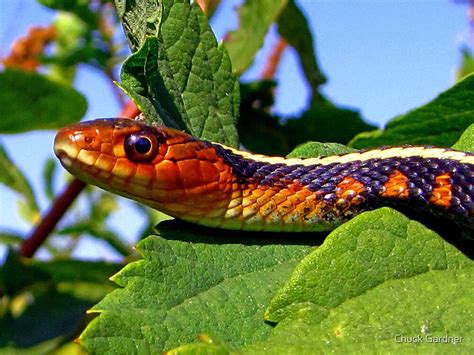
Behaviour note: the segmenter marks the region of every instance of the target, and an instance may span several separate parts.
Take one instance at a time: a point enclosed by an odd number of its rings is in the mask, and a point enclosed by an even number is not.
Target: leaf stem
[[[273,80],[275,76],[277,69],[284,51],[288,44],[284,38],[280,37],[273,47],[269,55],[265,66],[261,74],[261,78],[267,80]]]
[[[59,221],[69,208],[86,185],[85,183],[77,179],[73,179],[69,184],[55,200],[49,210],[27,239],[25,239],[21,246],[20,255],[27,258],[31,258],[48,237]],[[136,116],[140,113],[138,109],[133,102],[129,100],[123,107],[119,115],[121,117],[125,117],[132,118]]]

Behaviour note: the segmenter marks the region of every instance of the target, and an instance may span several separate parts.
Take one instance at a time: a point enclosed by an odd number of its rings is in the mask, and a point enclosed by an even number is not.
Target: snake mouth
[[[55,154],[65,168],[71,168],[73,164],[73,160],[76,159],[79,152],[75,146],[71,139],[71,134],[66,130],[62,130],[55,136],[54,146],[54,150]]]

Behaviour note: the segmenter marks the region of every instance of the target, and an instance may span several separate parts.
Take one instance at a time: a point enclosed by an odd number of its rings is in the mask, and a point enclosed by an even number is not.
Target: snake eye
[[[140,132],[132,134],[125,139],[124,146],[126,154],[129,159],[133,161],[142,162],[147,162],[151,161],[155,157],[158,152],[159,145],[156,137],[154,134],[147,132]]]

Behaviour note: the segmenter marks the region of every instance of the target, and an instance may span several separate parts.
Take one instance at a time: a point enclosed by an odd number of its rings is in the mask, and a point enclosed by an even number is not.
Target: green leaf
[[[90,219],[74,224],[70,225],[58,231],[58,234],[63,235],[78,235],[87,234],[93,237],[98,239],[103,240],[109,244],[116,252],[123,256],[129,256],[132,251],[131,246],[130,246],[123,242],[123,238],[119,235],[113,231],[106,228],[102,223],[98,223],[92,219]]]
[[[462,337],[466,340],[463,349],[472,349],[474,344],[468,340],[474,333],[473,318],[474,263],[433,231],[389,208],[384,208],[360,215],[331,233],[323,245],[304,258],[296,268],[286,285],[275,296],[265,314],[265,319],[279,323],[271,336],[265,341],[245,349],[249,353],[270,349],[276,353],[282,352],[333,351],[347,353],[366,351],[377,352],[400,349],[401,345],[394,340],[397,334],[411,337],[420,336],[425,340],[423,345],[403,344],[403,349],[433,349],[434,344],[428,344],[427,335],[440,336],[448,335]],[[445,344],[444,350],[453,344]]]
[[[89,9],[90,4],[90,0],[70,0],[66,1],[62,0],[38,0],[39,3],[52,9],[61,11],[60,14],[71,13],[77,15],[77,17],[85,21],[91,25],[96,24],[97,20],[97,13]]]
[[[289,153],[293,148],[288,141],[287,133],[282,129],[279,117],[270,114],[274,99],[273,95],[276,83],[272,81],[264,80],[253,82],[240,84],[241,96],[240,115],[238,125],[239,136],[242,144],[244,147],[254,152],[258,152],[262,154],[283,156]]]
[[[259,1],[247,0],[239,7],[238,12],[240,23],[238,29],[229,33],[226,37],[225,43],[234,67],[238,73],[242,73],[251,65],[258,50],[262,47],[266,34],[272,23],[276,21],[281,12],[287,4],[287,0],[261,0]]]
[[[33,191],[30,184],[24,175],[20,170],[9,157],[5,149],[0,142],[0,183],[19,193],[23,197],[24,197],[30,210],[33,210],[39,213],[39,208]]]
[[[119,264],[104,262],[98,262],[74,260],[55,260],[46,262],[34,261],[19,257],[17,253],[10,251],[4,263],[0,269],[0,287],[5,294],[10,295],[14,295],[28,287],[38,283],[49,283],[55,285],[61,283],[74,283],[103,284],[113,274],[120,268]]]
[[[355,149],[336,143],[327,143],[313,142],[309,142],[304,144],[297,146],[291,153],[287,155],[287,158],[305,158],[322,157],[334,155],[339,155],[347,153],[354,152]]]
[[[144,45],[147,36],[158,36],[159,29],[163,14],[163,1],[155,0],[138,0],[134,1],[118,0],[114,0],[115,5],[119,18],[122,23],[130,48],[134,52]]]
[[[241,112],[238,127],[242,145],[252,151],[269,155],[287,155],[296,146],[308,141],[335,142],[345,144],[357,133],[374,127],[364,122],[358,112],[334,106],[327,102],[323,104],[314,104],[300,117],[287,118],[286,123],[281,123],[282,118],[269,113],[274,102],[273,95],[275,83],[271,81],[258,81],[241,85]]]
[[[358,296],[389,280],[405,278],[435,270],[474,266],[469,259],[433,232],[417,222],[409,219],[402,214],[390,208],[383,208],[360,215],[338,228],[329,235],[323,245],[307,257],[298,265],[288,283],[275,298],[266,313],[266,320],[279,322],[302,307],[312,307],[333,308],[347,300]]]
[[[469,152],[474,154],[474,124],[471,124],[463,133],[459,139],[452,147],[454,149]]]
[[[52,79],[67,84],[72,84],[76,73],[77,62],[73,61],[84,59],[79,54],[80,49],[84,46],[85,39],[88,30],[87,25],[80,17],[74,14],[66,12],[59,12],[54,21],[55,31],[56,29],[54,60],[47,75]]]
[[[43,171],[43,178],[45,193],[49,200],[53,199],[55,194],[54,189],[54,185],[55,181],[54,177],[58,166],[55,159],[51,158],[49,158],[46,162]]]
[[[293,0],[290,0],[284,9],[278,19],[278,32],[295,50],[298,55],[306,79],[312,90],[312,97],[322,99],[318,91],[319,86],[325,83],[327,79],[322,72],[318,65],[314,49],[313,37],[305,16],[298,7]]]
[[[8,246],[16,246],[20,245],[23,241],[23,235],[19,233],[9,231],[1,230],[0,231],[0,244],[2,244]]]
[[[151,236],[138,244],[137,250],[145,259],[128,265],[112,279],[123,288],[113,292],[91,310],[100,314],[79,338],[89,352],[127,352],[156,353],[194,340],[197,335],[205,331],[220,338],[234,346],[240,346],[264,339],[273,329],[262,321],[262,314],[275,290],[283,284],[298,260],[309,251],[310,246],[298,245],[302,239],[290,239],[294,246],[278,238],[254,239],[250,233],[243,244],[238,233],[192,226],[174,221],[167,221],[157,225],[161,236]]]
[[[156,37],[136,38],[142,31],[138,29],[129,32],[128,35],[136,39],[136,43],[143,43],[139,50],[127,59],[122,68],[120,86],[134,101],[150,123],[166,125],[184,130],[199,138],[220,142],[234,147],[238,147],[238,137],[235,125],[238,114],[239,93],[238,84],[233,73],[229,57],[224,47],[218,45],[205,16],[196,4],[190,5],[187,0],[163,1],[159,17],[154,19],[153,26],[160,29]],[[143,0],[124,8],[133,14],[137,7],[145,6]]]
[[[226,355],[231,353],[234,350],[226,344],[220,340],[210,336],[206,334],[202,334],[198,336],[199,343],[189,343],[170,350],[166,352],[167,355],[206,354]]]
[[[80,299],[68,294],[64,294],[49,290],[44,290],[28,297],[24,301],[26,306],[19,315],[9,313],[1,315],[0,322],[0,328],[3,330],[0,333],[0,351],[4,351],[11,354],[14,349],[24,354],[29,348],[37,346],[41,348],[44,346],[37,345],[50,340],[54,345],[68,339],[73,337],[78,328],[82,326],[86,309],[90,306],[91,302],[86,300]]]
[[[384,130],[380,130],[369,132],[365,132],[356,136],[349,144],[356,148],[362,149],[380,146],[407,144],[432,145],[449,147],[455,143],[465,129],[474,122],[474,75],[470,75],[462,80],[427,104],[411,111],[404,115],[395,118],[389,122]]]
[[[332,142],[345,144],[357,133],[374,127],[364,122],[358,111],[333,106],[329,104],[324,105],[312,105],[300,118],[294,119],[289,119],[284,126],[284,130],[286,131],[293,146],[311,140],[323,142]]]
[[[84,325],[86,320],[86,310],[112,290],[114,285],[107,278],[119,269],[120,265],[102,262],[89,262],[74,260],[57,260],[45,262],[41,262],[19,257],[16,253],[10,251],[3,265],[0,269],[0,288],[2,292],[2,311],[0,315],[0,353],[48,353],[59,344],[72,339]]]
[[[0,121],[0,133],[16,133],[39,129],[57,129],[80,120],[86,112],[87,106],[86,100],[84,96],[71,87],[51,80],[42,75],[35,73],[9,69],[0,73],[0,86],[9,90],[2,90],[0,96],[0,107],[2,107],[2,118]]]

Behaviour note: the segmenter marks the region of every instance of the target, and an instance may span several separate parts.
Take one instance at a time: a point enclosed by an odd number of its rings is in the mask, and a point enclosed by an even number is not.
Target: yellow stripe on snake
[[[390,147],[321,158],[299,159],[288,159],[250,154],[218,144],[197,139],[185,133],[170,128],[148,125],[142,121],[125,119],[99,119],[66,127],[57,134],[54,149],[63,166],[81,180],[142,203],[179,219],[207,226],[229,229],[260,231],[321,231],[330,230],[363,211],[386,205],[417,210],[448,218],[470,229],[474,229],[474,155],[450,149],[418,146]]]

